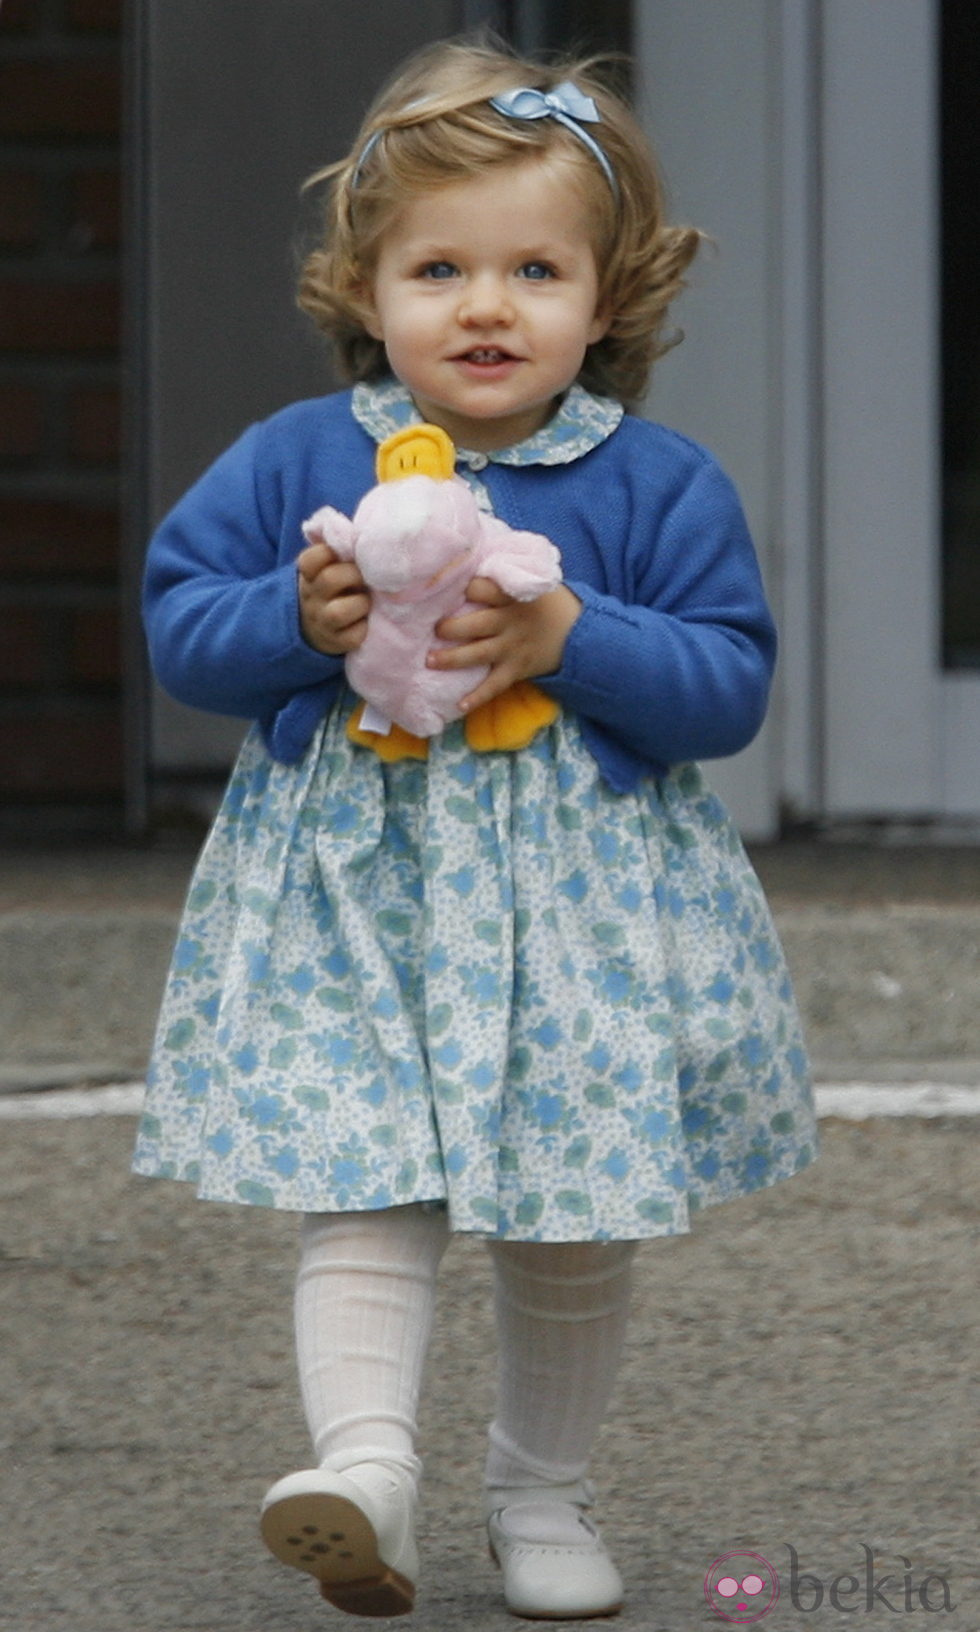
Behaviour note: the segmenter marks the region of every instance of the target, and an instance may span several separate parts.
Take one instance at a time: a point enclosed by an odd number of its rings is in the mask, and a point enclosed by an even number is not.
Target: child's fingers
[[[474,690],[462,699],[459,706],[462,713],[467,714],[483,704],[488,702],[501,695],[525,677],[518,666],[506,663],[502,663],[491,667],[488,674]]]
[[[435,633],[438,638],[451,643],[449,647],[437,649],[432,655],[441,660],[432,666],[456,668],[491,660],[489,652],[475,650],[483,643],[496,639],[503,631],[504,625],[497,609],[465,612],[443,620],[436,626]]]
[[[310,586],[314,594],[325,600],[355,592],[367,594],[368,590],[359,568],[352,562],[336,560],[323,568],[317,573]]]
[[[488,604],[439,623],[435,634],[453,644],[432,650],[427,659],[430,668],[452,670],[489,664],[492,672],[483,685],[494,684],[493,696],[514,682],[554,672],[560,666],[566,640],[583,607],[575,594],[563,586],[531,602],[518,602],[505,595],[500,604]]]
[[[323,633],[341,633],[357,623],[367,618],[370,608],[370,597],[363,592],[355,590],[325,599],[314,593],[300,597],[308,615]]]
[[[362,592],[354,591],[338,595],[321,607],[322,615],[325,627],[335,629],[341,633],[366,620],[370,610],[370,597]]]
[[[301,587],[306,589],[321,599],[327,600],[354,590],[367,591],[361,572],[355,563],[338,559],[325,547],[317,545],[311,547],[311,552],[303,552],[303,556],[324,550],[327,558],[323,560],[316,557],[305,562],[302,556],[297,559]]]
[[[337,558],[332,550],[325,544],[321,542],[308,545],[297,557],[296,564],[301,576],[311,582],[324,567],[333,563]]]
[[[483,605],[501,607],[512,603],[513,599],[492,579],[478,576],[472,579],[467,586],[466,595],[467,600]]]
[[[371,597],[364,590],[358,573],[356,582],[331,593],[325,593],[325,582],[332,574],[341,575],[350,567],[350,563],[338,563],[319,573],[312,584],[303,577],[299,577],[299,601],[300,623],[304,637],[309,644],[326,655],[341,656],[357,648],[365,637]]]
[[[475,642],[494,638],[503,632],[507,626],[509,610],[518,604],[494,582],[486,578],[475,578],[467,585],[466,598],[471,605],[469,609],[442,619],[435,629],[436,635],[442,640],[467,646]],[[487,656],[475,657],[469,653],[462,663],[455,662],[445,665],[452,667],[466,666],[466,662],[487,661]]]
[[[320,626],[318,620],[303,618],[302,623],[304,638],[311,647],[325,655],[336,657],[342,657],[358,649],[365,638],[368,626],[366,618],[356,620],[346,627],[329,626],[325,628]]]

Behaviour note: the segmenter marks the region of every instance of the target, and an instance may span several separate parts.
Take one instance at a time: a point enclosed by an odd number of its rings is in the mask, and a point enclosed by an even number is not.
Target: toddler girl
[[[246,431],[175,507],[150,545],[145,612],[155,671],[177,699],[255,721],[195,875],[166,993],[135,1160],[137,1172],[194,1182],[200,1196],[302,1213],[296,1316],[299,1370],[317,1467],[282,1478],[265,1497],[261,1533],[278,1558],[312,1575],[335,1607],[374,1616],[410,1610],[415,1590],[416,1410],[440,1258],[453,1231],[485,1237],[493,1265],[500,1367],[485,1477],[486,1522],[509,1609],[528,1618],[581,1618],[615,1613],[623,1586],[591,1518],[590,1452],[612,1389],[626,1321],[631,1256],[638,1240],[687,1231],[692,1210],[772,1184],[807,1165],[816,1148],[806,1063],[787,975],[761,892],[730,822],[693,762],[738,751],[756,734],[766,708],[776,640],[742,513],[731,484],[699,445],[624,411],[640,397],[699,235],[665,225],[655,166],[633,118],[587,63],[541,66],[488,46],[452,43],[426,50],[381,94],[347,159],[333,167],[325,239],[305,265],[300,300],[334,344],[354,389],[292,406]],[[303,539],[302,522],[326,502],[349,515],[373,481],[376,444],[419,420],[450,433],[460,475],[486,510],[559,546],[564,582],[534,603],[515,603],[485,578],[469,583],[467,609],[442,621],[432,666],[477,670],[464,715],[529,679],[560,706],[557,719],[519,751],[473,752],[459,720],[428,743],[428,757],[387,760],[350,736],[344,657],[362,643],[372,601],[356,566]]]

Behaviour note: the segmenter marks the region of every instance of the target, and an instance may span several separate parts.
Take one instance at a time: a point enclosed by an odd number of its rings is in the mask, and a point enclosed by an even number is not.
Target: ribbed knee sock
[[[383,1462],[417,1478],[421,1467],[415,1454],[416,1418],[423,1367],[432,1325],[437,1270],[449,1236],[445,1214],[413,1205],[374,1212],[308,1215],[303,1222],[295,1304],[297,1357],[303,1403],[319,1464],[338,1471],[362,1461]]]
[[[499,1351],[496,1417],[490,1428],[486,1478],[487,1486],[521,1487],[574,1482],[585,1476],[593,1443],[607,1408],[619,1364],[629,1307],[631,1263],[635,1242],[534,1244],[492,1241],[490,1249],[495,1272],[495,1303]]]

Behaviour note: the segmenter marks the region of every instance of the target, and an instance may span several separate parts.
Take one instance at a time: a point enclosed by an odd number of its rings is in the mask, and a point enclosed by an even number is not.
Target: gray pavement
[[[980,1629],[977,1253],[980,1248],[980,1122],[824,1122],[824,1154],[808,1173],[761,1195],[704,1213],[692,1235],[641,1248],[627,1358],[596,1464],[604,1527],[627,1579],[623,1632],[676,1632],[728,1625],[707,1606],[702,1583],[712,1560],[736,1551],[762,1554],[781,1576],[781,1599],[759,1624],[769,1632],[913,1624],[966,1632]],[[308,1460],[291,1356],[290,1308],[295,1223],[289,1216],[198,1203],[187,1187],[128,1177],[131,1118],[4,1122],[0,1142],[0,1289],[4,1356],[0,1371],[0,1626],[22,1632],[305,1632],[359,1624],[323,1605],[308,1580],[278,1566],[257,1541],[256,1509],[266,1483]],[[477,1502],[483,1431],[491,1403],[492,1340],[485,1255],[479,1242],[457,1241],[446,1258],[422,1424],[426,1474],[422,1539],[424,1574],[413,1625],[425,1632],[502,1632],[509,1624],[482,1535]],[[804,1580],[792,1581],[791,1547]]]
[[[723,1553],[760,1553],[780,1573],[781,1598],[759,1624],[768,1632],[910,1623],[979,1632],[980,1318],[975,1288],[980,1231],[980,1119],[824,1122],[824,1154],[810,1172],[765,1194],[705,1213],[691,1236],[641,1249],[628,1356],[596,1465],[604,1525],[628,1581],[622,1632],[677,1632],[725,1625],[704,1597],[705,1572]],[[290,1313],[295,1223],[288,1215],[199,1204],[186,1187],[130,1178],[131,1117],[0,1123],[0,1512],[0,1627],[25,1632],[294,1632],[356,1624],[323,1605],[308,1582],[275,1564],[256,1539],[256,1509],[265,1485],[308,1459],[293,1369]],[[819,1072],[826,1080],[980,1082],[980,852],[800,844],[755,852],[791,962]],[[139,1074],[193,852],[184,844],[148,850],[100,849],[0,853],[0,1091]],[[478,1488],[484,1426],[491,1408],[492,1335],[485,1254],[479,1242],[456,1241],[445,1265],[422,1427],[426,1468],[422,1591],[409,1628],[487,1632],[509,1626],[479,1523]]]

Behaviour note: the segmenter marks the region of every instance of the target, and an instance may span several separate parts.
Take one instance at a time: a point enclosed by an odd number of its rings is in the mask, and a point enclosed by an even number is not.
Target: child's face
[[[575,381],[587,348],[605,333],[609,323],[598,310],[598,274],[587,226],[586,206],[562,164],[532,161],[495,168],[482,177],[450,184],[416,198],[401,211],[382,238],[376,271],[369,290],[368,332],[385,344],[391,369],[410,392],[424,419],[442,426],[459,446],[484,451],[508,446],[532,434],[551,418],[558,397]]]

